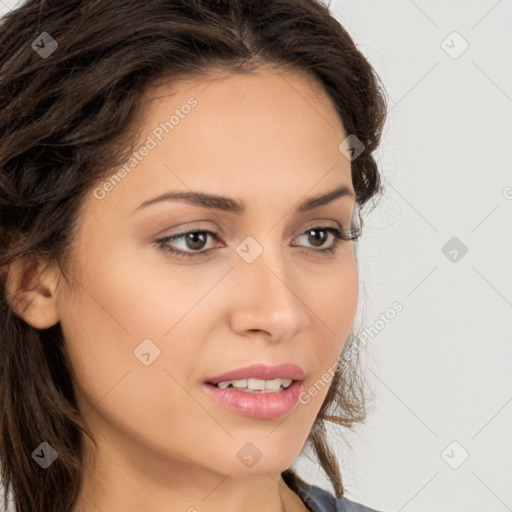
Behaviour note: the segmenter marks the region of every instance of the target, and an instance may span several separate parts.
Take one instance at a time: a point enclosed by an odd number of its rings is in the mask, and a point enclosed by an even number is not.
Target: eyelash
[[[212,236],[217,240],[220,234],[218,231],[206,230],[193,230],[172,235],[155,241],[158,247],[167,253],[170,254],[187,258],[202,257],[208,255],[213,248],[201,251],[189,252],[173,249],[169,246],[168,242],[172,240],[175,241],[183,238],[189,234],[205,233]],[[356,241],[360,236],[360,232],[353,230],[349,231],[331,227],[313,226],[302,233],[299,237],[309,233],[311,231],[325,231],[329,233],[334,237],[332,246],[324,249],[315,249],[307,248],[305,252],[309,253],[310,251],[328,254],[334,254],[338,249],[342,241]]]

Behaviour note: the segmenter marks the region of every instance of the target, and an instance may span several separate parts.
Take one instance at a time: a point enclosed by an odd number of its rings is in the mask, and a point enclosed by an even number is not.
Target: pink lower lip
[[[277,418],[291,411],[296,403],[303,388],[303,381],[293,381],[291,385],[287,388],[278,392],[264,393],[248,393],[236,390],[232,388],[222,389],[206,383],[202,385],[203,390],[218,403],[231,411],[244,416],[260,419],[272,419]]]

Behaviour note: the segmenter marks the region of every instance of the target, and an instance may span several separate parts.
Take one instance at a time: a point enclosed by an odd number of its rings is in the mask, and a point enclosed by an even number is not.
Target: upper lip
[[[279,378],[286,378],[299,381],[305,378],[305,372],[298,366],[294,364],[284,364],[272,365],[272,366],[260,363],[236,369],[223,374],[212,377],[205,380],[206,383],[217,384],[220,382],[225,381],[245,379],[253,378],[267,380],[271,380]]]

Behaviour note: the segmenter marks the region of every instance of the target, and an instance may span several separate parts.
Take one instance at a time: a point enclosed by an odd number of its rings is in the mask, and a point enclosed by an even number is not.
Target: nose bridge
[[[282,304],[292,301],[292,294],[290,288],[290,270],[285,261],[286,257],[280,247],[272,248],[267,244],[263,251],[253,263],[248,264],[248,268],[244,270],[249,273],[254,289],[260,291],[260,297],[265,297],[268,299],[278,301]]]
[[[305,324],[307,317],[303,304],[299,299],[292,281],[294,280],[287,258],[287,254],[279,240],[268,234],[258,236],[264,243],[259,243],[254,239],[243,242],[238,249],[246,250],[246,255],[254,251],[260,252],[251,262],[242,256],[238,262],[236,270],[236,279],[238,288],[236,309],[238,313],[237,319],[245,319],[243,324],[246,329],[264,329],[277,337],[290,336],[298,329],[302,328]]]
[[[289,280],[290,268],[286,261],[287,255],[283,249],[281,241],[277,235],[277,230],[263,232],[263,229],[254,236],[248,236],[240,246],[238,251],[244,261],[240,263],[240,271],[251,283],[252,287],[256,290],[264,291],[265,289],[273,292],[273,296],[282,299],[289,300],[288,296],[290,292],[288,280]],[[243,251],[248,249],[247,253],[248,257],[244,257]]]

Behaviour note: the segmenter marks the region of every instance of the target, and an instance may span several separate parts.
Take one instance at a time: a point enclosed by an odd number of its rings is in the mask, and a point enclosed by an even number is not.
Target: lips
[[[270,420],[279,418],[292,412],[298,405],[298,398],[303,391],[304,385],[302,381],[293,381],[293,383],[285,390],[263,394],[257,393],[248,393],[231,388],[221,389],[213,385],[204,383],[201,388],[217,406],[220,406],[231,413],[249,418],[255,420]]]
[[[271,380],[279,378],[286,379],[291,379],[294,381],[301,381],[305,379],[306,375],[304,371],[299,366],[292,364],[282,364],[269,366],[261,363],[244,367],[219,375],[205,379],[205,383],[215,385],[223,381],[227,381],[245,379],[251,378],[256,379]]]
[[[298,398],[304,387],[303,382],[306,376],[305,372],[297,365],[291,364],[268,365],[260,363],[244,367],[205,379],[202,389],[214,402],[233,413],[255,419],[275,419],[291,412],[297,404]],[[284,379],[291,379],[292,383],[285,389],[267,393],[252,393],[229,387],[225,389],[220,389],[217,384],[224,381],[233,381],[247,379],[274,380],[279,378]]]

